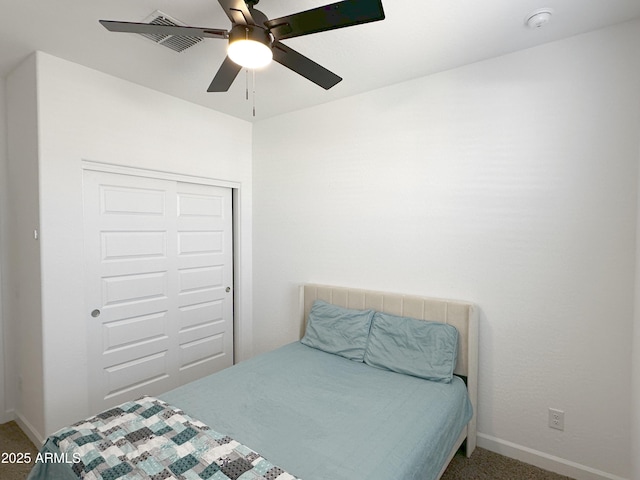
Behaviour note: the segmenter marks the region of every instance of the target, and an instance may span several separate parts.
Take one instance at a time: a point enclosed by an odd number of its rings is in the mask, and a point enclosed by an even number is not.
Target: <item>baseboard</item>
[[[542,452],[494,437],[481,433],[477,433],[477,445],[482,448],[538,467],[547,470],[579,480],[630,480],[605,472],[601,471]]]
[[[38,448],[44,444],[44,438],[19,412],[15,412],[15,420],[18,425],[32,442]]]

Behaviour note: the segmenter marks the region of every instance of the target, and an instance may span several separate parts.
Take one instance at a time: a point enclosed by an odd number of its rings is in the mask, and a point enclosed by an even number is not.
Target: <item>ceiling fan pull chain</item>
[[[256,82],[255,79],[255,69],[252,70],[253,78],[253,117],[257,116],[256,115],[255,98],[256,98],[255,87]]]
[[[246,98],[247,102],[249,99],[249,82],[248,77],[249,69],[245,69],[245,73]]]
[[[249,68],[246,68],[246,99],[248,102],[249,98],[249,91],[248,93],[249,87],[248,89],[249,82],[248,78]],[[245,29],[245,40],[249,40],[249,29],[247,26]]]

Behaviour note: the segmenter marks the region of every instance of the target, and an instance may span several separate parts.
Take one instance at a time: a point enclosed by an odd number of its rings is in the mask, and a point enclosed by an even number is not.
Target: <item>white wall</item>
[[[640,193],[638,196],[638,214],[636,226],[636,272],[635,293],[636,297],[632,346],[632,396],[631,441],[632,463],[632,479],[640,478]],[[637,181],[640,186],[640,174]]]
[[[147,89],[43,53],[37,53],[32,61],[37,69],[38,153],[41,231],[42,315],[44,398],[43,424],[39,421],[33,434],[43,437],[61,426],[88,415],[87,380],[87,358],[84,323],[90,318],[84,304],[82,220],[82,160],[88,160],[218,179],[239,184],[239,245],[241,302],[236,313],[239,328],[236,332],[243,339],[237,356],[241,359],[251,355],[251,258],[252,218],[251,124]],[[34,351],[35,343],[21,345],[21,350]]]
[[[38,137],[36,75],[36,64],[34,59],[29,59],[21,64],[7,79],[8,192],[7,200],[8,222],[2,226],[8,242],[3,253],[8,260],[5,272],[8,278],[3,290],[6,317],[4,333],[7,337],[6,342],[12,345],[15,360],[7,366],[8,390],[15,392],[12,398],[6,397],[12,402],[17,420],[27,432],[44,431],[44,402],[41,299],[40,242],[34,239],[33,232],[39,228],[38,157]]]
[[[5,80],[0,77],[0,424],[12,419],[12,414],[7,406],[13,403],[11,401],[7,402],[5,397],[10,396],[5,387],[5,377],[6,371],[13,371],[10,364],[12,360],[10,345],[5,334],[6,324],[6,319],[8,311],[7,302],[4,298],[8,293],[7,269],[8,259],[8,213],[7,198],[8,183],[7,179],[8,175],[6,133],[6,109]]]
[[[640,97],[640,67],[637,55],[640,25],[637,21],[256,123],[254,127],[254,299],[256,352],[266,351],[298,337],[296,284],[309,281],[470,300],[481,306],[479,422],[480,445],[582,478],[629,478],[631,473],[630,437],[631,399],[631,337],[633,325]],[[566,411],[566,431],[551,430],[547,425],[548,406]]]

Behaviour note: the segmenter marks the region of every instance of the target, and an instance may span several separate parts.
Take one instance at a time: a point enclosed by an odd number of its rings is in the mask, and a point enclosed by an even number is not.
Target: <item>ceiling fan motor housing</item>
[[[271,44],[272,40],[271,36],[266,29],[258,26],[246,25],[234,25],[229,33],[229,44],[241,40],[252,40],[263,44],[271,48]]]

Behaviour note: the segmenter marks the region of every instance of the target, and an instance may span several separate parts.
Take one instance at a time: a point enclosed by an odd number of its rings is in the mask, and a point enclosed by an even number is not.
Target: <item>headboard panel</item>
[[[338,306],[355,309],[371,309],[395,315],[446,323],[456,327],[459,333],[459,350],[455,374],[466,377],[467,389],[475,412],[468,426],[467,437],[467,455],[471,453],[475,447],[476,441],[477,384],[478,368],[478,309],[473,303],[394,293],[381,292],[359,289],[311,284],[300,286],[301,337],[303,335],[307,318],[314,301],[319,299]]]

